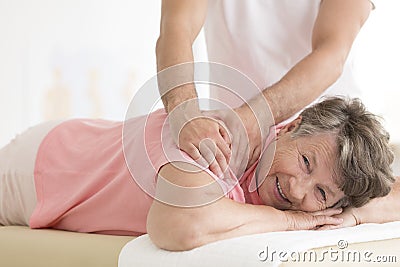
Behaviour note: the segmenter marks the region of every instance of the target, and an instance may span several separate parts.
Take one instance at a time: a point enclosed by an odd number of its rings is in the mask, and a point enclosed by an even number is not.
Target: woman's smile
[[[284,200],[290,203],[290,202],[286,196],[283,192],[280,184],[279,181],[278,177],[276,177],[276,183],[277,187],[280,197],[284,198],[282,199]]]

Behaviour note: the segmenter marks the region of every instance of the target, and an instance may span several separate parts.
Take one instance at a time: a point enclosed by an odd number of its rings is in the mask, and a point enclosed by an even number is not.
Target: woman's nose
[[[295,200],[298,204],[302,203],[305,197],[310,190],[311,184],[311,180],[306,177],[302,177],[298,176],[299,177],[292,176],[289,180],[290,190],[290,194],[292,199],[291,201]]]

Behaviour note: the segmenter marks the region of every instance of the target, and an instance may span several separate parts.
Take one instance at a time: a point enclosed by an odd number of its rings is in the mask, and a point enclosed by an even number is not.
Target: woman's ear
[[[300,116],[298,117],[281,128],[278,134],[278,136],[283,135],[283,134],[291,132],[297,129],[299,126],[302,120],[302,117]]]

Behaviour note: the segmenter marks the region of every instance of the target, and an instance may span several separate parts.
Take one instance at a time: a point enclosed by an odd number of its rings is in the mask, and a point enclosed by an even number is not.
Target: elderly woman
[[[27,225],[33,228],[52,228],[72,231],[136,235],[148,233],[155,244],[162,248],[172,250],[186,250],[217,240],[248,234],[287,230],[341,227],[362,222],[397,220],[396,213],[389,213],[399,201],[389,204],[392,198],[398,198],[397,188],[387,197],[394,179],[390,167],[393,157],[388,144],[388,136],[375,116],[365,110],[360,101],[331,98],[304,110],[299,118],[281,128],[276,136],[272,136],[261,156],[260,144],[251,139],[249,146],[251,158],[244,174],[239,179],[229,170],[224,177],[218,177],[177,149],[168,131],[167,116],[163,110],[129,120],[124,123],[99,120],[73,120],[47,123],[31,128],[2,149],[0,153],[0,225],[18,224]],[[376,208],[388,214],[377,216],[364,211]],[[382,197],[360,208],[372,199]]]

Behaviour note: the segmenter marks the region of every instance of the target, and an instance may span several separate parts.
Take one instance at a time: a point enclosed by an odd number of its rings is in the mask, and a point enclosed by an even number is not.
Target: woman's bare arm
[[[334,216],[343,219],[343,223],[336,225],[327,225],[320,228],[321,230],[332,229],[354,226],[359,224],[366,223],[383,223],[395,221],[400,221],[400,176],[397,176],[395,182],[391,191],[387,196],[373,199],[365,205],[359,208],[347,208],[340,214]]]
[[[157,186],[156,200],[152,204],[147,220],[147,230],[152,240],[158,247],[168,250],[187,250],[215,241],[250,234],[300,229],[312,229],[319,225],[341,223],[341,220],[325,215],[316,215],[300,212],[286,212],[267,206],[244,204],[236,202],[222,196],[218,185],[209,174],[203,171],[197,172],[187,172],[177,168],[171,164],[167,164],[160,171]],[[181,191],[182,187],[186,187],[188,192]],[[205,189],[199,189],[205,185],[210,185]],[[165,204],[174,202],[175,205]],[[197,188],[192,192],[190,188]],[[174,183],[177,187],[171,187]]]
[[[359,208],[354,209],[356,217],[358,221],[357,223],[382,223],[400,220],[400,176],[396,178],[396,182],[395,182],[391,191],[387,196],[374,199],[364,206]]]

